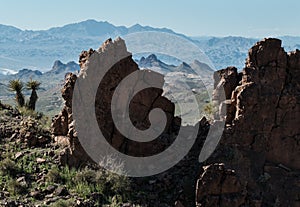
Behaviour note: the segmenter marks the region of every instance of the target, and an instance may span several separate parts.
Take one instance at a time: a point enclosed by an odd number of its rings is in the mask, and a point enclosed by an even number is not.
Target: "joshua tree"
[[[36,103],[38,99],[37,93],[36,91],[40,89],[40,85],[41,83],[37,81],[31,79],[28,83],[27,81],[26,87],[28,90],[32,90],[28,105],[28,109],[33,110],[35,110]]]
[[[16,94],[15,98],[16,102],[19,107],[23,107],[25,103],[24,95],[23,95],[22,91],[24,88],[23,83],[18,79],[14,80],[10,80],[8,86],[9,90],[15,92]]]

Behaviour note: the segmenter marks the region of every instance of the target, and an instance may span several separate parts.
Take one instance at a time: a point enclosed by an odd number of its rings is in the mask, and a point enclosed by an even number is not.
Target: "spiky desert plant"
[[[16,80],[10,80],[8,85],[8,89],[11,91],[15,92],[16,94],[15,98],[16,102],[19,107],[23,107],[25,103],[25,99],[23,94],[22,92],[24,88],[24,86],[22,82],[18,79],[14,79]]]
[[[32,90],[28,105],[28,109],[33,110],[35,110],[37,100],[38,100],[37,90],[41,89],[40,88],[41,83],[35,80],[32,80],[32,79],[26,83],[26,86],[27,90]]]

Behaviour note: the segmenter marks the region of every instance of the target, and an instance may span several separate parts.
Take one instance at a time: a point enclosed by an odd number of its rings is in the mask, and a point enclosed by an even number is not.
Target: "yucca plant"
[[[31,80],[26,83],[26,86],[27,90],[32,90],[28,105],[28,109],[33,110],[35,110],[37,99],[38,101],[38,96],[36,91],[40,89],[40,87],[41,83],[37,81],[31,79]]]
[[[15,98],[16,102],[19,107],[23,107],[25,103],[25,99],[23,94],[22,92],[24,88],[24,86],[22,82],[18,79],[14,79],[16,80],[10,80],[8,85],[8,89],[11,91],[15,92],[16,94]]]

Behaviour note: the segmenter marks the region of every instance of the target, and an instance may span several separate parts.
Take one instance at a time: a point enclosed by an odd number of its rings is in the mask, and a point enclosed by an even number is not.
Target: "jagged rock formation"
[[[104,76],[100,83],[96,97],[95,110],[97,118],[98,124],[104,136],[111,145],[119,151],[134,156],[149,156],[161,152],[165,146],[168,146],[170,142],[166,136],[162,136],[153,141],[144,143],[132,141],[123,136],[116,128],[111,114],[112,98],[117,87],[125,77],[134,72],[139,70],[138,65],[133,61],[132,56],[128,56],[115,64]],[[142,79],[137,80],[129,86],[130,90],[126,91],[122,91],[122,94],[118,94],[117,100],[120,102],[130,101],[129,110],[130,119],[134,126],[141,130],[147,129],[150,127],[149,116],[150,111],[155,108],[159,108],[163,110],[167,116],[167,124],[164,131],[168,133],[173,125],[175,105],[170,101],[162,96],[163,90],[156,88],[147,88],[137,93],[132,100],[127,100],[132,96],[129,92],[142,83],[148,83],[150,82],[149,78],[155,78],[162,88],[164,83],[164,76],[155,72],[147,70],[143,70],[141,75]],[[110,40],[106,41],[100,50],[106,50],[104,48],[111,44],[117,44],[123,40],[119,39],[114,42]],[[155,120],[158,122],[153,124],[157,126],[160,120]],[[84,70],[90,70],[88,66]],[[150,72],[152,76],[148,76]]]
[[[105,75],[100,84],[96,97],[95,110],[99,126],[104,136],[111,145],[118,150],[129,155],[138,156],[148,156],[160,152],[172,143],[172,139],[169,132],[180,125],[180,119],[174,117],[174,112],[175,108],[172,102],[162,96],[163,90],[155,88],[150,88],[143,90],[134,96],[130,103],[129,110],[130,118],[133,124],[141,130],[149,128],[150,124],[148,117],[150,111],[154,108],[161,108],[167,114],[167,124],[165,128],[165,133],[155,140],[150,142],[144,143],[136,142],[128,139],[121,134],[116,128],[111,115],[111,101],[116,88],[124,78],[133,72],[139,70],[138,65],[132,60],[132,56],[128,56],[115,64]],[[66,82],[62,91],[62,95],[65,101],[65,105],[62,111],[58,116],[54,118],[52,126],[55,139],[60,142],[73,147],[66,147],[69,149],[63,154],[68,154],[63,159],[70,165],[78,166],[89,158],[84,152],[79,142],[73,127],[72,108],[72,95],[77,76],[73,74],[69,74],[66,78]],[[113,42],[109,39],[96,51],[91,49],[81,53],[79,62],[81,67],[81,71],[80,75],[88,74],[89,67],[88,60],[93,53],[102,51],[108,46],[114,44],[119,44],[118,41],[124,41],[120,39]],[[147,77],[147,73],[151,73],[158,80],[162,87],[164,82],[164,78],[161,74],[146,70],[143,70],[143,77]],[[120,94],[119,101],[125,101],[129,94]],[[147,78],[140,81],[147,82]]]
[[[235,68],[228,68],[215,73],[216,85],[214,94],[218,97],[218,91],[222,86],[225,91],[226,105],[219,110],[227,109],[226,126],[220,145],[208,163],[225,163],[225,166],[213,164],[206,167],[198,182],[197,201],[197,206],[239,206],[243,205],[250,206],[300,206],[300,188],[299,184],[300,170],[300,136],[299,120],[300,114],[300,50],[287,54],[281,46],[281,40],[269,38],[259,42],[249,50],[249,55],[244,70],[239,74]],[[228,172],[231,173],[228,179]]]

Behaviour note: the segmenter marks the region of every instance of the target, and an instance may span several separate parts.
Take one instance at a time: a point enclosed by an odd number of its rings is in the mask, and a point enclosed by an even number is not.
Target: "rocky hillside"
[[[282,48],[280,40],[270,38],[256,43],[249,51],[245,67],[240,73],[234,66],[214,72],[214,83],[213,102],[217,109],[213,121],[209,123],[204,117],[194,126],[182,126],[182,120],[175,116],[174,104],[162,95],[163,91],[150,88],[135,96],[129,109],[132,121],[137,128],[144,129],[149,127],[148,116],[152,108],[159,106],[167,115],[167,126],[157,140],[144,143],[129,140],[116,130],[110,112],[111,97],[120,81],[130,73],[139,70],[131,55],[118,62],[109,70],[100,86],[101,90],[97,92],[95,109],[99,126],[108,142],[119,151],[134,156],[147,156],[159,153],[169,147],[176,139],[179,130],[184,128],[190,131],[198,129],[196,139],[189,153],[178,164],[166,171],[153,176],[138,178],[127,178],[110,173],[94,163],[79,141],[74,125],[74,121],[72,101],[74,85],[82,76],[91,74],[89,63],[91,56],[106,52],[116,44],[120,44],[119,39],[115,42],[109,40],[97,50],[84,51],[80,57],[81,71],[79,75],[69,74],[66,78],[62,92],[64,107],[60,114],[54,117],[51,128],[46,118],[36,113],[16,110],[6,105],[0,104],[0,141],[1,147],[0,164],[0,206],[117,206],[182,207],[205,206],[230,207],[253,206],[257,207],[280,206],[300,206],[300,159],[299,129],[300,101],[300,50],[288,53]],[[212,155],[203,163],[199,163],[199,154],[209,131],[215,125],[222,123],[222,119],[226,123],[219,145]],[[112,158],[109,164],[121,168],[123,167]],[[160,80],[161,75],[157,72],[156,77]],[[187,138],[185,144],[189,143]]]
[[[6,105],[0,103],[0,198],[0,207],[30,207],[43,206],[60,207],[65,206],[69,207],[110,206],[119,206],[126,202],[138,200],[130,191],[131,187],[130,180],[124,177],[109,173],[95,165],[86,163],[79,168],[72,168],[68,166],[63,162],[66,144],[57,142],[53,137],[48,118],[31,111],[20,111]],[[129,202],[124,206],[132,206]]]

